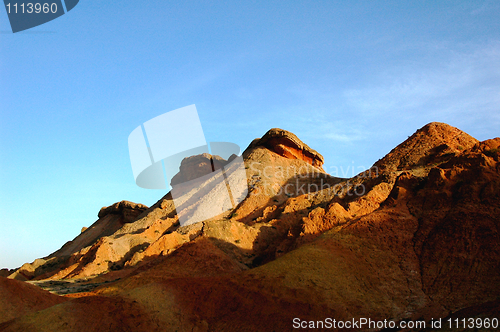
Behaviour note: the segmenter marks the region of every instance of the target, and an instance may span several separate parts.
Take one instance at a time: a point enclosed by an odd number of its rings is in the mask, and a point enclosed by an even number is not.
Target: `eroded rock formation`
[[[29,278],[76,279],[96,282],[113,281],[82,297],[0,325],[0,331],[21,331],[34,321],[40,329],[83,331],[99,320],[126,330],[148,331],[158,327],[164,330],[235,331],[257,331],[289,330],[295,316],[305,320],[319,320],[329,316],[341,320],[364,317],[374,320],[400,320],[448,317],[480,317],[497,312],[500,289],[500,163],[500,138],[480,142],[456,128],[440,123],[431,123],[416,132],[368,170],[350,179],[333,178],[321,170],[322,157],[290,133],[275,128],[254,143],[243,153],[250,192],[244,201],[231,211],[196,224],[180,227],[176,214],[185,209],[197,209],[196,205],[175,207],[169,194],[131,222],[121,224],[118,229],[104,227],[100,237],[85,237],[94,225],[74,240],[75,245],[67,245],[47,259],[35,262],[34,271],[52,263],[51,273],[22,275]],[[186,161],[179,174],[186,179],[199,175],[198,169],[213,170],[210,155],[200,155]],[[109,225],[118,214],[105,213],[95,225]]]
[[[119,215],[122,219],[122,223],[128,223],[136,220],[138,216],[148,208],[148,207],[142,204],[135,203],[127,201],[121,201],[107,207],[103,207],[99,212],[97,217],[102,218],[109,214],[114,214]]]
[[[207,153],[203,153],[203,154],[191,156],[183,159],[181,163],[179,172],[172,178],[171,183],[172,186],[178,184],[196,179],[215,171],[221,169],[229,163],[219,156],[215,155],[211,155]]]
[[[257,146],[263,146],[276,153],[284,157],[291,159],[300,159],[322,170],[322,166],[324,163],[324,159],[322,155],[304,143],[294,134],[285,130],[277,128],[273,128],[268,131],[261,139],[257,139],[250,145],[250,149]]]

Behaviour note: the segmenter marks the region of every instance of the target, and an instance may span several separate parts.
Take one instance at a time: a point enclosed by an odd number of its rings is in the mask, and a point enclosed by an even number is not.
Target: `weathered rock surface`
[[[374,164],[381,170],[392,171],[410,169],[420,166],[427,166],[431,163],[439,162],[453,154],[458,154],[472,147],[480,141],[458,129],[447,124],[436,122],[432,122],[419,129],[410,137],[405,141],[399,145],[383,158]]]
[[[324,162],[323,156],[300,140],[295,134],[285,130],[277,128],[273,128],[266,133],[261,139],[256,139],[249,147],[263,146],[280,155],[287,158],[304,160],[313,166],[321,169]]]
[[[128,223],[134,221],[141,213],[145,211],[148,207],[142,204],[135,203],[127,201],[121,201],[107,207],[103,207],[99,212],[97,217],[102,218],[109,214],[116,214],[122,216],[122,223]]]
[[[172,178],[171,183],[172,186],[178,184],[196,179],[222,168],[228,164],[229,162],[220,157],[215,155],[211,155],[207,153],[202,154],[193,156],[183,159],[181,163],[179,172]]]

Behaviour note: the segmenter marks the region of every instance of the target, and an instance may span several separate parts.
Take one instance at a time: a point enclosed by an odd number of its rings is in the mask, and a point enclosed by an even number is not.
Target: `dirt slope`
[[[67,299],[50,293],[32,285],[19,281],[0,277],[0,323],[2,323],[17,317],[41,310],[66,301]]]

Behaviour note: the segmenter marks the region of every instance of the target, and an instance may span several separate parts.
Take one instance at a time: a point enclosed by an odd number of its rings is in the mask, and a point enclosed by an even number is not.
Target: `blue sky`
[[[367,168],[427,122],[438,121],[449,123],[482,140],[499,136],[500,114],[500,1],[228,1],[216,3],[189,1],[81,1],[73,10],[57,19],[24,32],[12,34],[5,10],[0,8],[0,267],[12,268],[50,254],[96,220],[100,208],[124,199],[151,205],[164,195],[165,191],[141,189],[134,184],[126,140],[134,128],[157,115],[195,103],[208,141],[225,141],[237,143],[243,148],[274,126],[289,130],[325,156],[325,169]]]

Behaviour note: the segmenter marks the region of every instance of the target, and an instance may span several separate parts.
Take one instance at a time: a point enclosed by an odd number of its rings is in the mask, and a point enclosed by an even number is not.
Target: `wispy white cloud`
[[[468,52],[451,52],[449,58],[442,60],[438,63],[417,63],[404,67],[390,68],[379,76],[376,83],[372,83],[364,87],[345,90],[343,95],[346,106],[354,112],[359,113],[368,118],[396,117],[401,120],[405,119],[409,120],[419,118],[445,120],[461,124],[465,124],[474,121],[486,121],[492,126],[499,127],[498,116],[500,112],[500,43],[494,42],[484,47]]]
[[[327,132],[322,136],[325,138],[340,142],[349,143],[359,140],[363,137],[362,136],[355,134],[347,133]]]
[[[434,121],[446,122],[463,130],[481,140],[499,136],[500,120],[500,42],[493,42],[479,47],[468,45],[460,45],[460,51],[440,45],[429,45],[430,52],[440,52],[439,56],[435,56],[414,60],[410,63],[393,65],[389,63],[378,74],[362,77],[359,84],[354,83],[349,87],[323,84],[296,87],[288,91],[296,103],[283,109],[280,116],[283,120],[285,128],[295,132],[302,139],[323,154],[328,161],[345,163],[355,159],[356,164],[370,165],[426,123]]]

